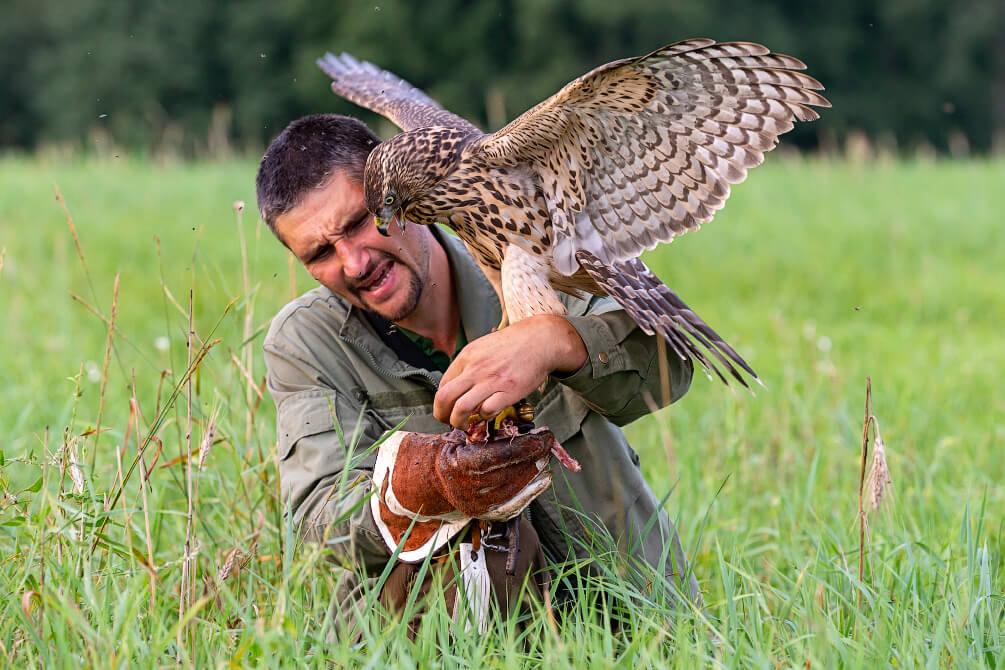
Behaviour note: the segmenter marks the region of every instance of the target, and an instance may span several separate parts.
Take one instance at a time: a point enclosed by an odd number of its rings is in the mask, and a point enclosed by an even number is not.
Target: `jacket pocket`
[[[335,430],[337,421],[341,424],[337,409],[338,399],[334,391],[313,389],[293,394],[284,399],[277,410],[278,457],[281,461],[288,458],[299,440],[314,435]]]

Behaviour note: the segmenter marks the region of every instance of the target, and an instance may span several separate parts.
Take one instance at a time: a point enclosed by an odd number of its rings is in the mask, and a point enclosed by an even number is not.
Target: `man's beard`
[[[406,288],[405,300],[398,309],[391,313],[385,312],[369,303],[363,296],[357,294],[357,296],[367,310],[375,313],[390,322],[397,322],[409,316],[417,307],[420,300],[423,288],[423,284],[413,270],[399,263],[399,269],[408,273],[408,280]]]
[[[417,308],[424,288],[424,282],[420,278],[416,269],[396,258],[386,254],[376,265],[381,265],[385,260],[396,264],[398,272],[407,273],[407,281],[403,289],[399,289],[399,293],[404,290],[404,300],[394,312],[387,312],[369,302],[364,293],[356,286],[350,286],[349,290],[364,308],[391,322],[396,322],[406,318]]]

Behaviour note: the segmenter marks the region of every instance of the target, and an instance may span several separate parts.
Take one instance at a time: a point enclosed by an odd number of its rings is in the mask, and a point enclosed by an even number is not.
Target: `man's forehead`
[[[296,206],[276,218],[276,226],[281,236],[292,247],[307,245],[333,228],[340,228],[354,219],[365,209],[362,185],[340,172],[326,183],[308,192]]]

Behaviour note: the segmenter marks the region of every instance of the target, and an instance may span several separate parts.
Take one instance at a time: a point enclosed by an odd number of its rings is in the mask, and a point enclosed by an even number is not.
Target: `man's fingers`
[[[513,393],[508,391],[499,391],[492,394],[481,403],[480,412],[481,416],[486,419],[495,416],[505,408],[521,399]]]
[[[449,423],[454,426],[463,429],[467,427],[469,418],[473,414],[478,412],[483,401],[491,394],[491,390],[486,388],[482,385],[475,385],[458,398],[454,403],[449,415]]]
[[[440,389],[447,385],[461,374],[465,367],[465,360],[462,359],[463,353],[452,360],[443,374],[440,383]]]
[[[451,419],[457,400],[471,389],[474,384],[473,380],[461,376],[445,383],[442,380],[434,398],[433,410],[434,416],[439,421],[460,427],[465,427],[458,424],[453,423]]]

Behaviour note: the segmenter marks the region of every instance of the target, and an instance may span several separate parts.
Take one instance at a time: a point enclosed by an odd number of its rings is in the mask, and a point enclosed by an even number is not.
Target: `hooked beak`
[[[379,211],[374,220],[380,234],[386,237],[389,236],[388,227],[392,221],[397,220],[401,230],[404,231],[405,227],[404,219],[399,216],[393,209],[386,207]]]

